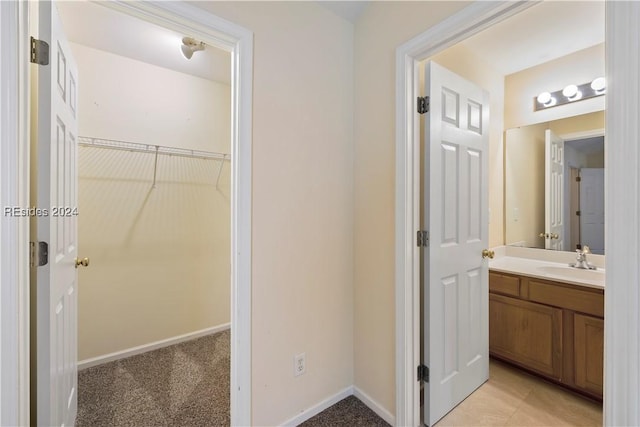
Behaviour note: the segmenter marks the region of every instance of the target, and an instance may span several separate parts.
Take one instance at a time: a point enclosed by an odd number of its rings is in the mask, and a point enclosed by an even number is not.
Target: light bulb
[[[595,79],[591,82],[591,88],[593,89],[596,94],[600,94],[604,92],[606,87],[606,81],[604,77],[600,77]]]
[[[537,101],[545,107],[549,107],[552,106],[556,104],[556,99],[552,97],[552,95],[548,92],[543,92],[538,95],[537,100]]]
[[[545,105],[548,103],[549,103],[552,98],[550,93],[548,92],[542,92],[544,93],[539,94],[537,98],[537,101],[542,104]]]
[[[567,85],[563,90],[563,95],[571,101],[579,99],[581,97],[581,93],[576,85]]]

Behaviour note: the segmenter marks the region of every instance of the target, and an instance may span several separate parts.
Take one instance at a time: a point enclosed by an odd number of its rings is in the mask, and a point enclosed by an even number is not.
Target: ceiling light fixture
[[[551,92],[543,92],[534,98],[534,111],[540,111],[552,107],[559,106],[578,101],[593,98],[599,96],[604,95],[606,90],[606,83],[604,77],[599,77],[588,83],[577,85],[573,84],[567,85],[564,89]]]
[[[185,37],[182,39],[182,43],[181,49],[182,53],[186,59],[191,59],[194,52],[204,50],[205,46],[204,42],[198,42],[194,39],[190,37]]]

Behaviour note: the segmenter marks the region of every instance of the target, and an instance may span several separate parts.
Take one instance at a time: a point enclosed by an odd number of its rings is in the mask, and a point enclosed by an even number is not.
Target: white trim
[[[370,409],[389,424],[393,426],[395,423],[395,416],[376,401],[357,387],[354,386],[353,391],[353,395],[360,400]]]
[[[192,332],[169,338],[111,353],[83,360],[78,362],[78,371],[103,364],[148,352],[205,336],[212,335],[230,329],[230,323],[220,325]]]
[[[640,31],[637,24],[640,19],[640,2],[606,2],[605,47],[607,88],[606,100],[605,189],[605,212],[606,280],[605,307],[604,425],[640,425],[640,407],[638,399],[640,392],[640,327],[640,265],[637,261],[640,257],[640,174],[638,170],[640,159],[640,121],[640,84],[637,77],[640,72],[637,47],[640,40]]]
[[[569,134],[563,134],[557,135],[562,139],[566,141],[564,142],[602,136],[605,136],[605,129],[603,128],[601,129],[595,129],[586,131],[567,133]]]
[[[253,44],[253,32],[197,7],[183,2],[113,0],[97,3],[176,31],[187,33],[212,45],[232,53],[232,159],[232,178],[231,277],[231,391],[231,425],[251,425],[251,281],[251,244],[252,222],[251,218],[252,124]]]
[[[420,424],[419,384],[416,380],[416,368],[419,363],[420,346],[419,279],[419,251],[415,244],[415,237],[419,222],[420,185],[419,178],[420,165],[419,134],[419,122],[416,118],[415,105],[418,87],[418,62],[431,56],[478,32],[535,4],[535,2],[504,2],[475,2],[461,11],[400,46],[396,50],[396,222],[395,226],[396,234],[395,250],[396,258],[396,423],[403,426]]]
[[[28,92],[29,76],[29,66],[27,62],[28,32],[28,5],[24,2],[0,2],[0,48],[3,58],[0,68],[0,97],[2,104],[0,111],[0,205],[3,209],[0,220],[0,282],[2,286],[0,298],[0,321],[1,327],[0,350],[0,425],[29,425],[29,261],[28,256],[29,218],[12,218],[4,215],[4,206],[29,206],[29,96]]]
[[[353,395],[353,386],[350,386],[329,397],[315,405],[309,408],[304,410],[297,415],[286,421],[279,425],[286,427],[294,427],[299,425],[347,397]]]

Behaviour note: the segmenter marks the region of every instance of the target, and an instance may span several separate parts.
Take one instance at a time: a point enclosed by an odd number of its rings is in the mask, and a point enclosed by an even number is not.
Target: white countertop
[[[582,270],[569,267],[567,263],[562,263],[511,256],[503,255],[489,261],[489,268],[491,271],[515,274],[567,283],[576,285],[602,289],[605,287],[605,278],[604,269],[599,268],[595,271]],[[579,276],[594,276],[588,278]],[[578,277],[572,277],[573,274]]]

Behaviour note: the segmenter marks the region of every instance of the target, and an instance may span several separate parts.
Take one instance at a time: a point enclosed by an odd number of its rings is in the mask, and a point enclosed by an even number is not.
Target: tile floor
[[[602,426],[602,405],[589,400],[536,377],[532,376],[499,361],[490,360],[490,380],[482,386],[436,424],[435,427],[462,426]]]

